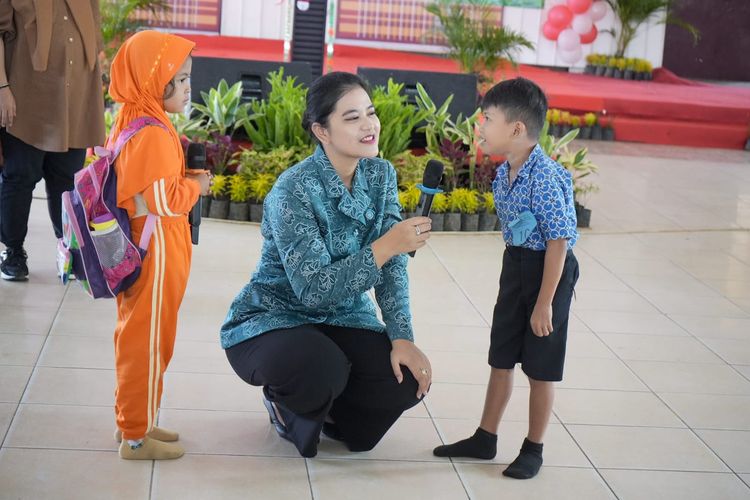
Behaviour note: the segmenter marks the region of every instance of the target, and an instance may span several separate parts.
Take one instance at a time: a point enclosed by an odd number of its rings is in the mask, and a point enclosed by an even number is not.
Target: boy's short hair
[[[537,140],[545,122],[548,105],[546,96],[540,87],[530,80],[519,77],[503,81],[495,85],[487,92],[482,101],[482,111],[492,107],[496,107],[502,110],[509,122],[521,121],[526,126],[528,137]]]

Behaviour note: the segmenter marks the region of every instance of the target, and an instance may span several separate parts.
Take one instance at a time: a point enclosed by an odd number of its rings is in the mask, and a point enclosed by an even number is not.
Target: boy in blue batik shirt
[[[569,312],[574,287],[578,278],[578,263],[572,251],[577,239],[572,180],[570,173],[546,155],[537,142],[545,119],[547,107],[546,97],[537,85],[527,79],[517,78],[496,84],[485,96],[482,106],[485,120],[481,128],[483,152],[503,156],[508,160],[500,166],[493,184],[493,192],[506,246],[504,254],[499,293],[493,316],[489,361],[492,368],[480,426],[472,437],[452,444],[437,447],[433,452],[436,456],[493,459],[497,452],[497,429],[512,392],[514,367],[519,362],[530,383],[529,430],[518,456],[502,474],[519,479],[527,479],[536,475],[542,464],[543,438],[551,415],[554,398],[554,382],[562,380]]]

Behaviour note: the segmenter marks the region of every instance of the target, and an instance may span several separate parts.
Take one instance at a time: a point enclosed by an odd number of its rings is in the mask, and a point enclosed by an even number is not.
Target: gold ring
[[[427,369],[425,368],[420,368],[420,370],[421,374],[426,375],[430,374],[429,373]]]

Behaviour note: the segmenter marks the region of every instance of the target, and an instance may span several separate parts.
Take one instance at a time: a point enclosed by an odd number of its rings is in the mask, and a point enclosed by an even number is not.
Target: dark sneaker
[[[5,280],[12,281],[24,281],[28,279],[27,255],[23,248],[8,248],[0,254],[0,277]]]

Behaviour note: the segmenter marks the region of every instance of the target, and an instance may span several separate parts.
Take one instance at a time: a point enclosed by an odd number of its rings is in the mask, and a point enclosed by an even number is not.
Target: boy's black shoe
[[[27,255],[25,251],[21,246],[17,248],[8,248],[0,254],[0,277],[5,280],[12,281],[24,281],[28,279]]]

